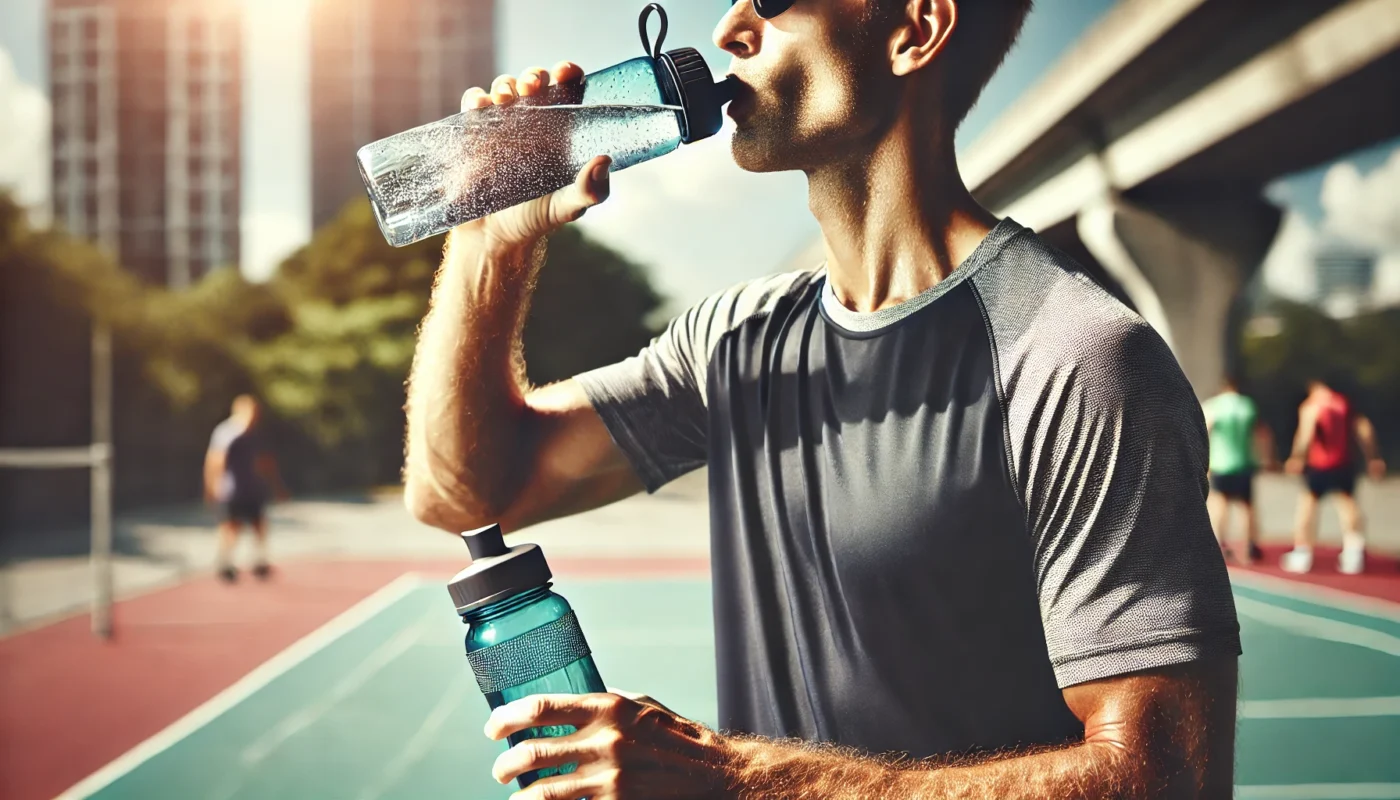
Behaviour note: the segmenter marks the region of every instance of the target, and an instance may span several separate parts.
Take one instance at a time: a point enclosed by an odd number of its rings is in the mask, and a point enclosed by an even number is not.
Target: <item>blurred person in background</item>
[[[1250,564],[1263,558],[1258,543],[1259,533],[1253,498],[1253,487],[1256,468],[1274,468],[1272,431],[1259,419],[1257,406],[1251,398],[1239,392],[1237,380],[1227,375],[1223,391],[1202,404],[1209,437],[1210,454],[1209,467],[1212,492],[1208,504],[1212,525],[1226,555],[1243,564]],[[1228,527],[1231,503],[1241,506],[1245,533],[1245,544],[1240,552],[1235,552],[1229,543]]]
[[[1368,472],[1378,482],[1384,477],[1386,466],[1380,455],[1372,424],[1368,418],[1354,410],[1348,398],[1322,379],[1309,382],[1307,397],[1299,408],[1297,429],[1287,467],[1288,473],[1303,476],[1306,490],[1300,497],[1297,513],[1293,550],[1283,556],[1281,568],[1292,573],[1308,573],[1313,567],[1313,548],[1317,534],[1319,499],[1336,493],[1343,538],[1337,569],[1344,574],[1360,574],[1364,569],[1365,542],[1362,515],[1355,497],[1356,475],[1352,437],[1357,440],[1366,459]]]
[[[266,507],[274,495],[281,498],[286,496],[273,453],[267,447],[262,429],[260,403],[250,395],[239,395],[232,403],[231,416],[216,427],[212,435],[204,466],[204,485],[206,501],[217,504],[221,515],[218,531],[217,575],[225,582],[234,582],[238,578],[233,556],[240,530],[246,525],[253,530],[255,550],[252,573],[260,579],[267,579],[271,570],[267,547]]]
[[[520,743],[499,756],[493,774],[502,784],[529,770],[573,762],[578,770],[534,782],[520,798],[785,797],[1229,797],[1232,781],[1239,633],[1226,570],[1206,512],[1207,437],[1198,401],[1169,348],[1154,330],[1029,229],[980,207],[959,175],[953,134],[1016,38],[1028,0],[758,0],[733,3],[714,32],[738,84],[731,153],[748,172],[803,171],[826,245],[826,263],[737,285],[690,308],[636,356],[543,388],[528,384],[520,335],[550,233],[608,197],[608,158],[591,159],[570,187],[452,230],[420,333],[408,394],[404,500],[418,519],[456,533],[498,521],[507,532],[611,503],[708,465],[720,733],[643,700],[609,694],[535,696],[494,710],[486,733],[497,740],[533,727],[571,724],[576,734]],[[581,79],[584,70],[566,62],[466,92],[464,110],[508,104]]]

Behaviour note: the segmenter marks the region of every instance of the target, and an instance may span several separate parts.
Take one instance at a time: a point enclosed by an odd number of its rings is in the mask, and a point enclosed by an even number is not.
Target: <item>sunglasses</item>
[[[750,0],[756,14],[763,19],[773,19],[788,9],[794,4],[795,0]],[[732,5],[736,4],[743,0],[733,0]]]

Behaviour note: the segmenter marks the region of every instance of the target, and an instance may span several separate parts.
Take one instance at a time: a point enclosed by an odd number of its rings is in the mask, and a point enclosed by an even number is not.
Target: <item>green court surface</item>
[[[462,629],[442,586],[407,577],[391,585],[84,783],[67,796],[156,800],[167,798],[502,798],[511,792],[490,779],[489,766],[503,748],[480,733],[488,711],[462,657]],[[1400,799],[1400,617],[1393,612],[1289,595],[1253,583],[1236,587],[1245,648],[1237,778],[1239,798]],[[684,715],[715,724],[713,652],[708,580],[690,578],[661,580],[560,580],[555,587],[576,607],[605,680],[612,686],[649,693]]]

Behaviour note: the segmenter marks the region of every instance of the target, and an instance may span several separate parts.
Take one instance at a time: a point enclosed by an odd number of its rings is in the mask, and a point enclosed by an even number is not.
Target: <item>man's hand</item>
[[[579,797],[597,800],[627,800],[631,798],[710,798],[728,795],[727,774],[736,754],[726,738],[702,725],[683,718],[643,696],[624,697],[617,694],[534,695],[495,709],[485,727],[486,736],[498,740],[535,726],[573,725],[577,732],[563,737],[531,739],[515,745],[496,760],[492,775],[503,785],[532,770],[577,763],[576,772],[544,778],[513,795],[513,800],[572,800]]]
[[[477,234],[488,249],[508,249],[529,248],[540,239],[565,224],[581,217],[588,208],[604,201],[610,192],[609,167],[611,160],[606,156],[597,156],[588,162],[578,174],[573,184],[550,194],[463,224],[454,230],[454,236]],[[584,71],[577,65],[564,60],[550,70],[539,67],[528,69],[519,77],[504,74],[496,78],[489,91],[476,87],[467,90],[462,97],[462,111],[467,113],[492,106],[511,105],[523,98],[542,97],[554,86],[550,103],[577,100]],[[571,143],[564,141],[540,143],[547,151],[555,147],[565,152]],[[481,168],[490,169],[492,163],[482,163]]]
[[[1294,456],[1289,458],[1285,464],[1285,471],[1290,475],[1303,475],[1305,464],[1304,458],[1299,456]]]
[[[1385,478],[1387,467],[1386,462],[1380,458],[1373,458],[1368,460],[1368,471],[1372,480],[1380,481]]]

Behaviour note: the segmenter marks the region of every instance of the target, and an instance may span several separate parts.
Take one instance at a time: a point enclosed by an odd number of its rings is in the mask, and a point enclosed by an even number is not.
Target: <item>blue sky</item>
[[[660,287],[678,306],[783,264],[818,233],[807,210],[805,180],[798,174],[746,175],[730,162],[725,134],[716,137],[615,175],[612,200],[589,213],[582,223],[590,233],[652,268]],[[244,268],[253,274],[264,274],[278,258],[309,235],[309,161],[306,33],[307,0],[246,0],[244,164]],[[641,0],[498,0],[498,71],[511,71],[568,58],[592,70],[641,54],[635,23]],[[961,145],[973,139],[1037,79],[1076,38],[1113,5],[1113,0],[1038,0],[1020,42],[960,132]],[[0,47],[9,52],[20,80],[42,87],[46,84],[43,42],[43,0],[5,0],[0,6]],[[729,59],[710,43],[712,29],[730,0],[674,0],[666,4],[671,20],[667,46],[698,46],[717,72],[723,72]],[[1325,166],[1272,187],[1271,197],[1295,207],[1316,223],[1323,215],[1319,199]],[[1392,144],[1359,155],[1363,172],[1385,160]]]
[[[781,265],[818,233],[807,210],[805,180],[798,174],[750,176],[731,164],[723,134],[615,176],[612,200],[589,213],[582,224],[594,235],[652,268],[660,287],[679,305]],[[306,73],[306,0],[247,0],[245,79],[244,238],[245,270],[263,273],[277,257],[309,234],[309,154]],[[641,0],[510,0],[498,3],[498,71],[514,71],[567,58],[593,70],[641,54],[635,23]],[[1020,46],[967,123],[964,135],[975,135],[1111,4],[1112,0],[1041,0]],[[21,81],[46,86],[42,0],[6,0],[0,8],[0,46],[10,53]],[[711,43],[711,30],[729,4],[728,0],[674,0],[666,4],[671,19],[667,47],[691,45],[700,48],[716,72],[723,72],[729,58]]]

